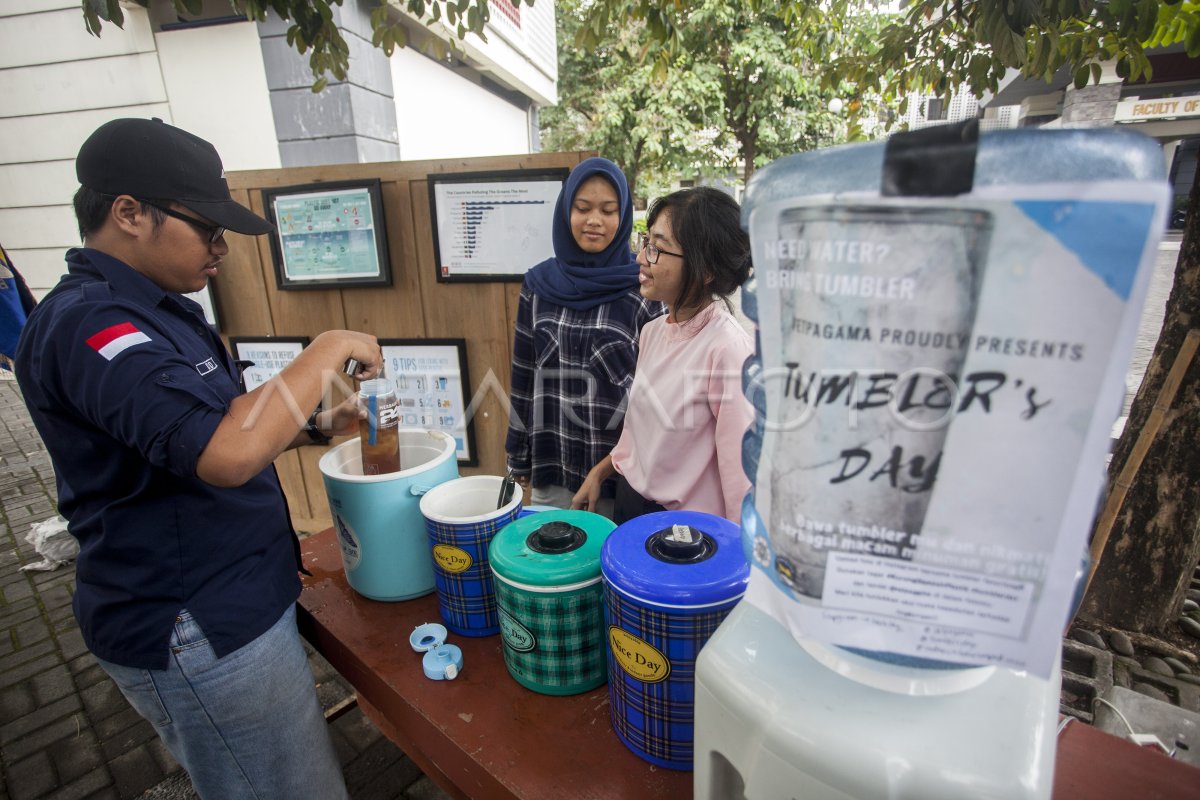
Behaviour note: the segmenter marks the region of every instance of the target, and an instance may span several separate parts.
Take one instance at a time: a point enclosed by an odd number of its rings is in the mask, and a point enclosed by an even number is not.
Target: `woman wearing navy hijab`
[[[639,269],[631,248],[632,204],[625,175],[612,161],[594,157],[582,161],[569,175],[555,205],[552,234],[555,256],[529,269],[522,285],[514,343],[512,371],[512,408],[506,446],[509,468],[523,488],[532,489],[532,504],[567,508],[592,466],[611,451],[620,435],[626,401],[637,358],[637,342],[642,325],[665,312],[663,304],[644,299],[639,291]],[[611,514],[612,486],[605,486],[594,512]]]

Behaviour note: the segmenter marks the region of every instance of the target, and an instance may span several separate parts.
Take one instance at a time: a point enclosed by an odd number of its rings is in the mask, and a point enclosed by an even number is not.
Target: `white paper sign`
[[[1167,202],[1166,187],[1131,182],[1005,187],[950,200],[870,197],[806,198],[756,207],[751,216],[766,416],[754,488],[755,516],[746,527],[754,559],[748,600],[779,617],[798,638],[961,664],[998,664],[1048,675],[1067,615],[1104,475],[1110,428],[1122,402],[1124,379]]]

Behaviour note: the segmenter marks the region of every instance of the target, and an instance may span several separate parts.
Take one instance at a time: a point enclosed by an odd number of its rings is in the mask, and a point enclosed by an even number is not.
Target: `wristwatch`
[[[317,425],[317,416],[320,411],[319,407],[310,416],[304,428],[305,433],[307,434],[313,444],[326,445],[331,442],[331,437],[324,434]]]

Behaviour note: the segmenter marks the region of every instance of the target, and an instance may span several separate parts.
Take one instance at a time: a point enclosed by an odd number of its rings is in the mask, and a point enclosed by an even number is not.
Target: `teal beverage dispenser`
[[[606,682],[606,647],[600,554],[605,542],[616,526],[606,517],[585,511],[553,509],[521,517],[505,526],[494,538],[489,549],[506,668],[516,681],[534,692],[551,695],[572,695],[592,690]]]
[[[701,651],[695,667],[695,798],[1049,798],[1052,789],[1060,683],[1060,641],[1075,599],[1080,560],[1103,485],[1109,430],[1120,409],[1127,367],[1168,198],[1163,153],[1152,139],[1124,130],[1018,130],[983,133],[972,123],[895,135],[889,140],[790,156],[757,172],[747,189],[742,220],[752,240],[755,274],[743,293],[743,310],[756,324],[756,353],[745,369],[744,385],[759,414],[744,443],[743,464],[754,486],[743,507],[741,539],[752,572],[746,594]]]

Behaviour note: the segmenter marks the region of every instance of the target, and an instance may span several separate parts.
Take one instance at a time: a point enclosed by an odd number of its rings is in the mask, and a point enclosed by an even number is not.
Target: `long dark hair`
[[[672,234],[684,251],[681,289],[672,307],[686,309],[700,306],[706,298],[719,297],[729,306],[728,297],[748,279],[751,267],[749,238],[740,226],[740,207],[728,194],[710,187],[698,187],[677,191],[655,200],[648,211],[647,226],[651,229],[660,213],[670,211]]]

